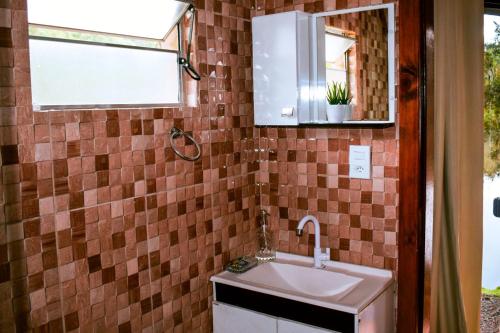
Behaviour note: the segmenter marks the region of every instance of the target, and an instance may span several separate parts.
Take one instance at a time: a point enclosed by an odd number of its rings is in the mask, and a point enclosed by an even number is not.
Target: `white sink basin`
[[[216,291],[216,285],[225,285],[283,298],[349,313],[358,314],[369,304],[375,300],[380,294],[392,286],[393,282],[393,273],[390,271],[334,261],[325,261],[325,269],[312,268],[314,258],[279,252],[276,252],[276,260],[272,262],[261,264],[244,273],[240,274],[223,271],[211,277],[211,281],[214,282],[214,295]]]
[[[269,262],[258,266],[238,276],[238,279],[252,283],[260,284],[268,287],[275,288],[317,297],[328,297],[337,295],[348,292],[358,285],[364,279],[328,270],[274,262]]]

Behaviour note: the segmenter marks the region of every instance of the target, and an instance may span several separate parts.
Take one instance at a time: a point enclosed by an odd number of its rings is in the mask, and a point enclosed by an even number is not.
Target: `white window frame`
[[[147,108],[176,107],[184,105],[184,83],[181,66],[177,66],[178,90],[178,103],[161,103],[151,104],[145,103],[123,104],[78,104],[56,105],[33,105],[33,111],[46,111],[69,110],[102,109],[116,109]],[[187,9],[180,16],[177,23],[173,25],[171,29],[165,34],[164,41],[176,28],[177,32],[177,50],[162,48],[148,47],[129,45],[117,43],[109,43],[52,37],[45,37],[28,34],[29,40],[42,40],[78,44],[123,48],[158,52],[175,53],[177,56],[177,64],[183,52],[182,41],[183,30],[181,21]],[[78,31],[91,34],[102,35],[110,35],[132,40],[147,40],[148,38],[124,35],[113,34],[107,33],[50,26],[49,28],[53,28],[58,30],[71,31]],[[42,25],[29,23],[29,27],[45,27]],[[179,0],[173,0],[189,3],[189,1]],[[152,38],[149,40],[157,40]]]

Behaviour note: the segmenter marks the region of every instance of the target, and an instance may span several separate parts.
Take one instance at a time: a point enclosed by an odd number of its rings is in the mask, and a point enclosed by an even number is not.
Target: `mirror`
[[[313,58],[313,81],[315,81],[315,105],[311,118],[317,122],[332,122],[329,104],[348,104],[342,120],[333,122],[394,122],[395,105],[394,68],[394,8],[393,4],[380,5],[315,14],[313,20],[313,38],[316,42],[316,54]],[[350,102],[340,98],[327,100],[328,89],[332,95],[332,87],[347,90]]]

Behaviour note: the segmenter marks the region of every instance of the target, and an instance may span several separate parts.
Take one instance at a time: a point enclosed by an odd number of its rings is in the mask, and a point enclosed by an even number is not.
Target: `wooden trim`
[[[398,99],[400,140],[399,189],[400,204],[399,209],[398,260],[398,297],[397,332],[421,332],[423,328],[424,308],[424,263],[425,253],[426,173],[427,135],[426,100],[427,96],[426,85],[427,74],[426,59],[426,28],[430,27],[428,19],[432,20],[432,10],[433,0],[408,0],[399,2],[399,84]]]
[[[433,18],[434,14],[433,4],[433,0],[425,0],[426,13],[424,22],[425,26],[425,63],[426,68],[425,72],[426,76],[425,81],[425,109],[426,155],[426,174],[425,193],[426,193],[425,222],[424,278],[422,332],[430,333],[431,311],[431,275],[433,252],[433,222],[434,208],[433,204],[434,200],[434,22]]]

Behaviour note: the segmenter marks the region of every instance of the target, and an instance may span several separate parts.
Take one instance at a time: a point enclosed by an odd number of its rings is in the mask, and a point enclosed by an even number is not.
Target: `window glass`
[[[168,0],[43,0],[28,0],[28,19],[30,23],[39,25],[63,27],[72,29],[92,31],[157,39],[165,39],[167,34],[177,22],[180,16],[184,12],[188,5],[184,2]]]
[[[154,104],[167,104],[179,102],[179,87],[177,57],[176,53],[166,51],[95,45],[88,44],[31,39],[30,44],[31,70],[33,103],[35,107],[41,105],[79,105]]]
[[[153,39],[129,36],[108,34],[81,30],[69,30],[65,28],[43,26],[31,24],[30,23],[29,32],[30,37],[37,37],[51,39],[60,39],[70,41],[81,41],[105,44],[124,45],[151,48],[174,50],[178,50],[177,41],[177,26],[174,27],[169,34],[166,40]]]
[[[347,83],[348,71],[348,66],[346,62],[346,53],[355,43],[354,39],[337,35],[328,32],[325,36],[325,49],[326,71],[326,82],[330,83],[333,82],[345,84]]]
[[[143,105],[163,105],[180,103],[180,71],[178,63],[178,21],[187,9],[188,3],[174,0],[147,0],[141,1],[121,0],[28,0],[28,17],[29,23],[32,94],[34,110],[70,107],[99,107]]]
[[[338,61],[339,57],[343,58],[345,53],[351,46],[355,44],[355,40],[351,38],[336,35],[327,33],[325,36],[325,44],[326,62],[334,62]]]

